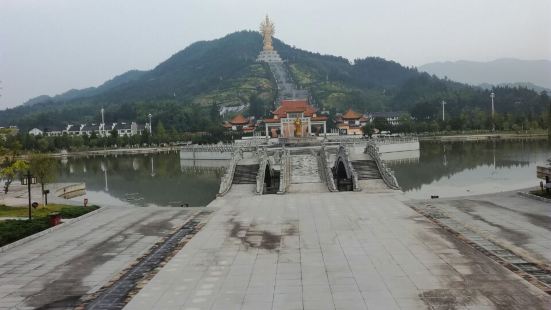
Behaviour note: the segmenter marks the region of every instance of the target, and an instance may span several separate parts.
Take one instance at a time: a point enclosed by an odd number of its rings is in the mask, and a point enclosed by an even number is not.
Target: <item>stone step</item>
[[[259,167],[258,163],[253,165],[237,165],[235,170],[234,173],[233,180],[232,184],[256,184],[256,178],[258,171]]]
[[[372,160],[355,160],[357,161],[352,161],[352,164],[358,176],[358,179],[362,180],[373,179],[381,179],[381,176],[377,166],[376,162]]]

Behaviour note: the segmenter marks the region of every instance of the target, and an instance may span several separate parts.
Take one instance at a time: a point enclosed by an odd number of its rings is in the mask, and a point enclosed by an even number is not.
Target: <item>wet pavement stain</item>
[[[530,236],[527,234],[520,231],[511,229],[503,225],[496,223],[477,214],[476,209],[477,204],[481,201],[463,200],[465,201],[454,201],[450,202],[450,205],[462,211],[470,216],[473,220],[477,220],[485,223],[495,228],[499,229],[499,236],[509,241],[518,246],[522,246],[528,241],[530,240]]]
[[[269,250],[277,250],[281,243],[282,235],[277,234],[264,230],[257,230],[257,224],[254,223],[249,226],[244,226],[241,222],[237,221],[232,217],[228,222],[231,226],[230,237],[239,239],[246,248],[255,248]],[[298,232],[296,226],[292,223],[287,223],[283,234],[289,236],[294,235]]]
[[[48,284],[44,286],[42,290],[27,297],[25,301],[26,306],[42,309],[73,309],[77,304],[80,298],[86,294],[92,288],[83,284],[83,279],[92,274],[94,270],[113,259],[115,255],[104,255],[108,253],[117,253],[121,250],[132,246],[141,240],[134,238],[128,238],[137,232],[134,228],[131,230],[99,243],[73,258],[55,272],[48,276],[52,279],[43,282]],[[165,227],[171,224],[163,225],[153,222],[158,224],[154,229],[146,228],[139,225],[147,222],[148,216],[144,216],[127,227],[139,227],[138,230],[142,234],[149,236],[156,236],[160,233],[158,227]],[[93,230],[100,230],[110,223],[97,227]]]
[[[460,272],[461,280],[448,280],[443,288],[424,291],[418,297],[431,309],[462,309],[479,306],[492,305],[498,309],[548,309],[549,302],[541,295],[532,294],[525,284],[510,272],[462,240],[441,228],[434,228],[432,233],[421,232],[419,237],[442,248],[446,247],[456,249],[464,262],[456,265],[466,266],[471,272]]]

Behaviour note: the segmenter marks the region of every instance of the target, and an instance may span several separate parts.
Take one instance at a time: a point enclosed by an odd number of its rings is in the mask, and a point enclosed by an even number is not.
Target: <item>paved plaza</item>
[[[52,232],[0,254],[0,309],[72,309],[81,296],[95,292],[138,258],[145,254],[152,246],[170,233],[173,229],[182,225],[193,215],[199,211],[195,208],[184,209],[168,208],[103,207],[97,214],[59,228]]]
[[[516,192],[501,193],[468,197],[419,201],[408,203],[412,206],[419,207],[429,204],[443,211],[453,219],[491,240],[533,261],[551,266],[551,204],[519,196]]]
[[[212,202],[210,206],[221,207],[206,226],[131,300],[125,309],[317,309],[549,309],[551,300],[544,292],[447,232],[403,203],[401,194],[370,194],[355,192],[273,195],[254,196],[233,188],[229,194]]]

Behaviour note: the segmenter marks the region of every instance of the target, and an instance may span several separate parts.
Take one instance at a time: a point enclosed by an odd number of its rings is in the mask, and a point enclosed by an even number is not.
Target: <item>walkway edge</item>
[[[535,195],[529,193],[518,191],[517,194],[523,197],[527,198],[544,202],[549,203],[551,203],[551,199],[546,198]]]
[[[66,220],[59,225],[52,227],[21,239],[14,242],[6,245],[0,248],[0,254],[18,246],[43,236],[54,231],[72,224],[94,215],[105,210],[105,207],[101,207],[98,209],[90,212],[76,218]]]

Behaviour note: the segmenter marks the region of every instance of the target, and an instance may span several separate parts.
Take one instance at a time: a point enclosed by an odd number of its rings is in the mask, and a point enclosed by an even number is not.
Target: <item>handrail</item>
[[[327,159],[326,154],[325,147],[326,146],[322,145],[319,153],[318,160],[318,164],[321,174],[321,175],[325,177],[325,181],[330,192],[337,192],[338,190],[336,187],[333,175],[331,169],[328,168],[327,163]]]
[[[264,186],[265,182],[264,181],[266,168],[268,164],[268,158],[267,153],[265,148],[263,148],[259,150],[259,152],[260,162],[258,171],[256,177],[256,194],[261,195],[263,194]]]
[[[281,159],[280,178],[280,182],[279,189],[277,193],[278,194],[283,194],[287,191],[290,181],[291,168],[290,151],[284,147],[283,146]]]
[[[382,159],[378,148],[373,141],[369,141],[366,146],[364,152],[371,156],[376,163],[382,178],[385,183],[389,188],[397,190],[401,189],[391,169],[387,167]]]
[[[241,148],[237,148],[232,154],[232,157],[227,171],[221,178],[221,182],[219,192],[217,196],[221,197],[228,193],[231,188],[235,171],[237,164],[243,157],[243,152]]]
[[[347,146],[343,144],[340,144],[337,152],[336,163],[338,163],[339,158],[343,158],[342,159],[345,165],[347,171],[350,175],[352,179],[353,186],[353,190],[356,191],[361,191],[361,188],[359,186],[358,176],[350,160],[350,156],[349,151]]]

